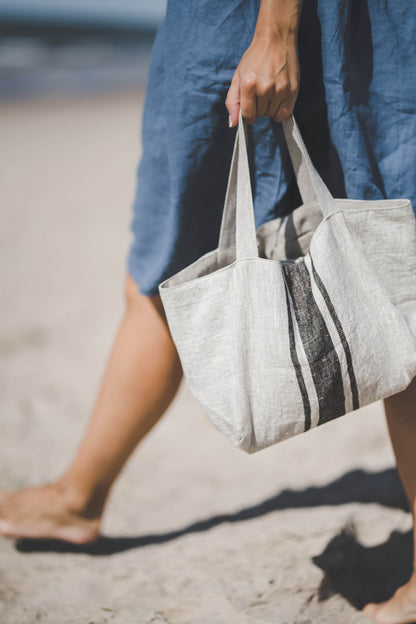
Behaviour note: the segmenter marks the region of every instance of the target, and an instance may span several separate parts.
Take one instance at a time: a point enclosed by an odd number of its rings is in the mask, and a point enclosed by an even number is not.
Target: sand
[[[358,611],[366,601],[387,598],[408,573],[411,563],[411,521],[394,466],[381,404],[376,404],[312,432],[249,457],[234,448],[214,430],[183,383],[172,407],[134,454],[113,491],[104,522],[104,538],[93,546],[75,549],[64,544],[0,541],[0,623],[5,624],[163,624],[357,624],[368,620]],[[122,295],[139,140],[143,92],[98,97],[2,104],[0,112],[1,159],[0,368],[0,486],[9,489],[51,481],[67,466],[85,429],[103,369],[123,308]]]

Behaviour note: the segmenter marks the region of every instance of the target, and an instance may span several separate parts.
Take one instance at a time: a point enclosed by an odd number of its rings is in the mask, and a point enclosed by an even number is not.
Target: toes
[[[11,527],[10,523],[7,522],[0,519],[0,535],[2,535],[5,537],[10,538],[14,537],[14,534]]]

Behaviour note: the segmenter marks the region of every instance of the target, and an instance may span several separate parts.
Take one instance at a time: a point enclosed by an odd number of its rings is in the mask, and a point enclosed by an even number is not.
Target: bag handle
[[[311,160],[293,115],[292,113],[289,118],[282,123],[285,137],[296,178],[297,184],[304,204],[305,203],[312,201],[318,201],[324,217],[330,214],[335,208],[335,204],[334,199],[320,176],[316,170]]]
[[[227,188],[221,225],[218,249],[236,247],[236,259],[258,257],[257,243],[247,150],[246,125],[242,118],[240,108],[238,126],[234,146]],[[284,133],[303,203],[317,200],[324,217],[334,211],[336,207],[334,199],[313,165],[308,153],[293,115],[291,115],[283,124]]]
[[[246,126],[242,118],[240,108],[238,126],[234,146],[226,194],[218,248],[223,249],[230,247],[236,247],[236,258],[258,257],[258,253],[251,186],[246,141]]]

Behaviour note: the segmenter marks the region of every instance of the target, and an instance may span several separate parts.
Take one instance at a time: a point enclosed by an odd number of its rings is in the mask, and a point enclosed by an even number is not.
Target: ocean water
[[[22,37],[5,37],[0,40],[0,100],[25,99],[51,95],[86,95],[94,93],[127,90],[143,87],[146,83],[151,54],[153,38],[149,36],[145,38],[138,36],[136,41],[125,41],[112,37],[91,38],[84,36],[76,37],[69,41],[53,42],[40,36]]]
[[[112,25],[117,24],[124,25],[145,25],[155,27],[162,18],[166,7],[166,0],[0,0],[0,21],[5,19],[10,20],[29,21],[27,20],[48,21],[52,23],[66,22],[89,23],[93,25],[99,23]]]
[[[164,13],[165,0],[71,0],[0,0],[0,100],[27,99],[52,95],[77,95],[135,89],[142,87],[146,84],[154,36],[158,25]]]

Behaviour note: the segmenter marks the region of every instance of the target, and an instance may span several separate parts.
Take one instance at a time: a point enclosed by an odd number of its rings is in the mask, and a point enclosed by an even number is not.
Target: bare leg
[[[416,379],[415,377],[409,387],[403,392],[388,398],[384,401],[387,420],[392,443],[396,458],[398,470],[410,504],[413,515],[415,542],[416,544],[416,530],[415,526],[416,510]],[[384,624],[410,624],[416,621],[416,567],[408,583],[397,590],[393,597],[386,602],[378,605],[370,604],[364,609],[365,613],[378,622]],[[414,552],[414,561],[416,565],[416,552]]]
[[[182,377],[181,365],[163,315],[163,309],[159,297],[150,298],[139,294],[135,283],[129,275],[126,282],[126,310],[109,359],[90,423],[75,459],[66,474],[55,483],[38,488],[32,488],[13,493],[0,492],[0,534],[16,537],[51,537],[79,543],[94,540],[98,533],[101,517],[111,486],[128,458],[136,446],[162,415],[175,395]]]

